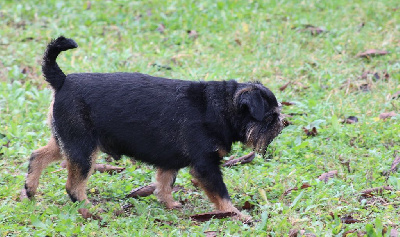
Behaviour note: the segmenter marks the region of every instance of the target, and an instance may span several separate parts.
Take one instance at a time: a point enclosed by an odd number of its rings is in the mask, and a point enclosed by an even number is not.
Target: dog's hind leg
[[[164,204],[168,209],[179,208],[181,207],[181,204],[173,199],[172,194],[173,185],[175,181],[178,171],[179,170],[167,170],[160,168],[157,169],[156,178],[156,189],[154,193],[159,201]]]
[[[37,188],[39,184],[39,179],[42,172],[49,164],[55,161],[61,160],[62,158],[61,152],[55,138],[51,136],[51,138],[46,146],[40,148],[40,149],[36,150],[32,153],[29,161],[28,172],[25,183],[25,190],[28,197],[31,198],[35,195]]]
[[[243,214],[236,208],[232,204],[226,187],[223,181],[222,174],[218,165],[218,163],[211,161],[207,162],[203,162],[194,164],[191,170],[191,174],[196,178],[199,183],[200,187],[204,190],[206,194],[217,210],[227,212],[233,212],[237,214],[238,218],[244,221],[248,221],[252,218]]]
[[[90,203],[87,198],[86,192],[86,188],[89,177],[93,173],[94,167],[97,152],[98,151],[94,150],[90,153],[83,155],[87,152],[79,152],[75,151],[73,157],[69,156],[67,159],[67,165],[68,175],[66,185],[66,190],[70,198],[73,202],[80,201],[85,201],[85,203]]]

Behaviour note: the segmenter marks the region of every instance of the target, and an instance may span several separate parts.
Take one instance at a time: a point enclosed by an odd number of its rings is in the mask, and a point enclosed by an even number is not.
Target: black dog
[[[191,173],[197,180],[217,209],[223,211],[232,211],[243,217],[241,213],[232,205],[219,167],[222,157],[230,151],[233,142],[238,141],[255,148],[256,151],[263,152],[271,142],[281,131],[283,127],[278,102],[271,91],[259,83],[239,83],[232,81],[195,82],[154,77],[138,73],[80,73],[65,75],[58,66],[56,59],[60,52],[78,47],[74,41],[61,36],[50,42],[45,53],[42,68],[45,77],[54,90],[54,99],[50,108],[49,117],[53,135],[47,146],[34,151],[31,156],[24,190],[29,197],[34,197],[42,170],[50,163],[66,157],[68,173],[66,189],[72,201],[87,201],[85,190],[88,179],[93,169],[97,150],[103,151],[117,159],[124,155],[152,164],[158,168],[156,178],[157,182],[155,194],[168,208],[179,207],[179,203],[173,200],[171,192],[178,170],[187,166],[191,166]]]

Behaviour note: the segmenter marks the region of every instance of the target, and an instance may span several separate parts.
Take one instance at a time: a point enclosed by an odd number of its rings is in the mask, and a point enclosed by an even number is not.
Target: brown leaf
[[[373,75],[371,76],[374,81],[376,81],[380,79],[381,77],[379,73],[377,72],[364,71],[362,75],[361,74],[361,79],[368,79],[368,75]],[[385,72],[383,72],[383,75],[385,78],[389,76],[390,75]]]
[[[283,104],[281,105],[289,106],[293,105],[296,103],[283,101],[279,103]]]
[[[361,221],[354,218],[350,215],[346,215],[348,216],[342,217],[340,218],[342,223],[348,224],[357,223]]]
[[[400,98],[400,91],[395,92],[392,96],[392,99],[395,99]]]
[[[229,212],[213,211],[215,212],[210,212],[206,213],[198,214],[190,216],[191,220],[195,221],[204,222],[214,218],[215,219],[221,219],[229,217],[233,217],[237,215],[235,212]]]
[[[162,220],[157,218],[155,219],[154,220],[155,223],[159,223],[163,226],[164,225],[170,226],[174,226],[175,224],[171,221]]]
[[[254,205],[249,202],[250,201],[245,201],[244,206],[243,204],[242,209],[246,210],[250,210],[254,208]]]
[[[332,170],[334,171],[330,171],[319,176],[318,179],[322,181],[326,182],[331,178],[332,178],[337,175],[338,171],[336,170]]]
[[[388,190],[389,191],[393,190],[393,188],[389,186],[384,186],[382,187],[378,187],[374,188],[366,189],[362,191],[361,192],[361,196],[366,198],[371,197],[373,197],[375,192],[377,194],[382,194],[384,190]]]
[[[396,156],[393,162],[392,161],[391,169],[389,169],[393,172],[394,172],[398,169],[395,167],[397,167],[399,163],[400,165],[400,156]]]
[[[297,30],[300,32],[310,32],[312,36],[313,35],[316,35],[326,32],[326,30],[320,27],[316,27],[312,25],[308,24],[306,24],[303,29]]]
[[[396,113],[394,111],[390,111],[392,112],[383,113],[382,112],[379,116],[380,119],[384,120],[391,117],[396,116]]]
[[[198,35],[197,31],[193,30],[189,30],[187,31],[189,38],[191,38],[195,39],[199,36]]]
[[[225,162],[222,166],[225,167],[230,167],[239,164],[243,164],[250,163],[255,157],[255,152],[250,152],[250,153],[246,155],[235,159],[231,159]]]
[[[367,83],[363,83],[365,84],[361,84],[359,87],[360,90],[364,92],[367,92],[371,90],[371,85]]]
[[[161,25],[160,23],[158,27],[159,28],[155,29],[161,33],[164,33],[165,29],[165,25],[161,23]]]
[[[355,56],[360,57],[362,57],[367,58],[375,56],[384,55],[388,54],[388,51],[384,50],[370,49],[368,50],[364,51],[366,52],[359,53]]]
[[[349,117],[345,119],[342,123],[351,124],[357,123],[358,122],[358,118],[354,116],[349,116]]]
[[[150,195],[154,192],[156,187],[154,183],[134,189],[125,197],[129,197],[134,198],[141,197],[145,197]]]
[[[95,170],[100,172],[101,173],[107,172],[107,173],[111,174],[116,173],[120,173],[126,169],[122,167],[118,167],[106,164],[96,164],[95,166]]]
[[[235,41],[240,47],[242,44],[240,39],[236,38]]]
[[[291,82],[287,82],[287,83],[279,88],[280,91],[284,91],[288,86],[290,83],[291,85]]]
[[[305,132],[307,136],[316,136],[318,134],[317,131],[316,127],[314,127],[310,130],[304,127],[303,126],[303,131]]]
[[[85,220],[86,219],[101,220],[103,219],[100,216],[92,214],[88,209],[84,208],[80,208],[79,210],[78,208],[78,211],[82,216]]]
[[[291,194],[291,191],[300,189],[297,187],[292,187],[294,188],[290,188],[285,191],[283,195],[285,196],[289,194],[290,192]],[[301,187],[299,188],[301,189],[305,189],[310,187],[312,186],[308,183],[303,183]]]
[[[203,232],[206,234],[206,237],[216,237],[218,233],[217,231],[207,231]]]

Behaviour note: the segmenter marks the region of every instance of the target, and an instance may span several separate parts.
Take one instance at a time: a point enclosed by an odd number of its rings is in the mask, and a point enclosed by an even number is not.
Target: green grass
[[[400,150],[400,136],[399,115],[383,121],[378,119],[380,113],[394,111],[400,113],[400,99],[391,99],[391,95],[400,90],[400,3],[395,0],[373,1],[255,1],[156,1],[92,1],[88,10],[86,1],[25,0],[21,1],[0,1],[0,126],[0,235],[5,236],[45,235],[54,236],[126,236],[203,236],[205,231],[218,231],[221,236],[237,235],[286,236],[291,229],[305,230],[320,236],[340,236],[348,230],[366,231],[369,236],[380,236],[382,228],[400,228],[400,172],[394,172],[388,177],[381,173],[390,169],[394,152]],[[246,200],[255,205],[254,209],[246,212],[259,221],[251,225],[228,219],[196,223],[189,219],[190,215],[211,211],[212,207],[202,192],[191,185],[191,177],[186,169],[180,171],[176,184],[184,186],[187,191],[173,194],[177,200],[187,200],[182,210],[169,211],[163,208],[153,196],[137,199],[126,199],[125,195],[132,189],[154,181],[154,169],[142,163],[132,164],[127,158],[112,164],[128,167],[125,172],[113,176],[97,173],[91,177],[88,187],[88,198],[97,204],[90,209],[98,213],[108,225],[104,228],[99,221],[83,219],[78,213],[79,204],[72,204],[65,191],[66,170],[58,171],[59,164],[50,165],[43,174],[35,201],[18,202],[19,190],[23,187],[30,152],[46,144],[50,134],[46,122],[47,112],[51,99],[51,92],[41,75],[40,61],[47,41],[61,34],[76,40],[80,48],[62,54],[57,61],[65,72],[94,72],[137,71],[157,76],[190,80],[213,80],[236,79],[240,81],[260,81],[274,92],[280,101],[293,101],[296,105],[284,107],[283,113],[307,113],[289,118],[292,123],[271,145],[266,158],[257,156],[253,163],[232,168],[223,168],[224,176],[234,205],[241,208]],[[360,190],[391,185],[394,189],[367,199],[360,198]],[[356,57],[357,53],[373,48],[389,50],[389,55],[364,59]],[[301,31],[306,23],[321,27],[327,31],[317,36]],[[331,170],[338,170],[338,175],[326,183],[319,181],[318,176]],[[319,133],[314,137],[307,137],[301,128],[315,125]],[[312,187],[282,195],[287,189],[301,185],[307,181]],[[135,206],[120,217],[113,213],[129,202]],[[241,156],[251,151],[236,143],[232,153]],[[339,217],[350,215],[361,222],[351,224],[341,223]],[[342,125],[341,120],[351,115],[358,117],[359,123]],[[375,80],[371,74],[366,79],[360,78],[364,71],[379,72],[382,78]],[[357,87],[368,82],[371,90],[364,92]],[[194,30],[199,34],[196,39],[189,36],[188,30]],[[278,89],[288,82],[292,82],[283,92]],[[157,29],[161,23],[166,26],[161,34]],[[383,79],[382,71],[388,71],[389,79]],[[172,71],[153,65],[170,66]],[[342,162],[350,163],[350,172]],[[98,162],[105,162],[103,154]]]

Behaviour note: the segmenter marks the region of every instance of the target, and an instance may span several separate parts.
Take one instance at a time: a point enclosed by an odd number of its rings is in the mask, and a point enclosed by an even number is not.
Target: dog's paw
[[[174,201],[174,202],[169,203],[165,203],[167,209],[178,209],[182,207],[182,204],[179,202]]]
[[[251,216],[243,214],[244,213],[239,212],[235,214],[238,214],[232,219],[238,220],[246,224],[248,224],[252,223],[253,219]]]

